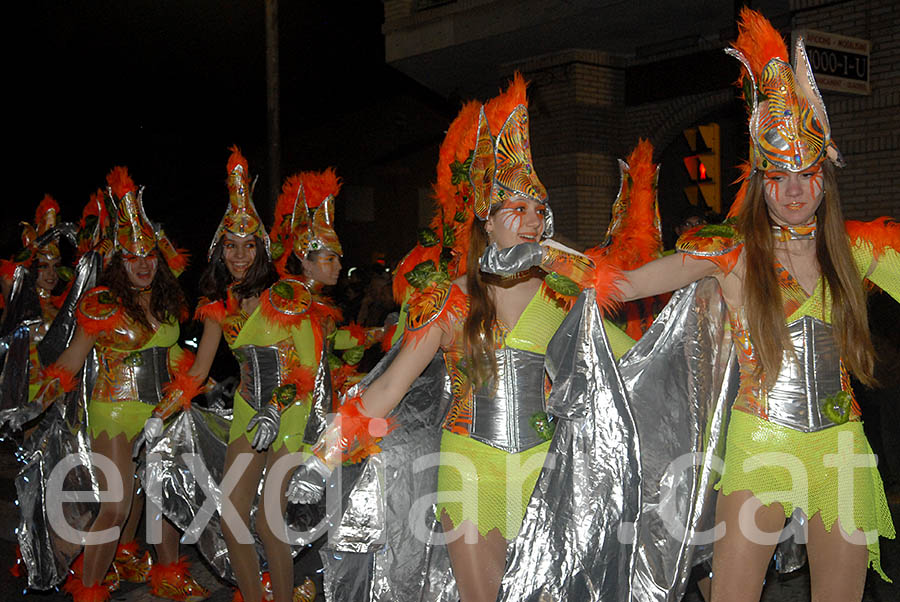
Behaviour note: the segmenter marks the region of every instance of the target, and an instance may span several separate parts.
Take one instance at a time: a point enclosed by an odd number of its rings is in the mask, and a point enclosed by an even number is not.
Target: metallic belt
[[[470,431],[470,437],[496,448],[512,453],[523,451],[542,443],[546,440],[533,425],[536,420],[546,420],[543,396],[544,370],[544,358],[542,354],[505,347],[496,351],[497,375],[495,383],[481,388],[474,396],[472,425]]]
[[[168,365],[168,347],[153,347],[133,352],[124,359],[127,367],[126,371],[131,375],[138,398],[141,402],[153,405],[159,404],[163,397],[163,385],[169,382],[171,378]]]
[[[837,407],[844,398],[844,423],[849,417],[849,395],[842,394],[840,358],[832,326],[809,316],[805,316],[787,326],[793,350],[793,357],[786,351],[783,356],[781,368],[775,384],[766,396],[768,420],[791,429],[807,432],[819,431],[843,423],[833,421],[826,413],[825,405],[831,406],[833,418]]]
[[[279,349],[273,346],[269,347],[246,345],[233,350],[234,355],[240,365],[240,371],[241,377],[239,391],[244,400],[257,411],[271,399],[274,389],[281,384],[281,371]]]

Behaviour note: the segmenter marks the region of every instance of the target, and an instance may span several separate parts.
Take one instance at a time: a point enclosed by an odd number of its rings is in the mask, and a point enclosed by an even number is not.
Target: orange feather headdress
[[[400,263],[395,273],[393,288],[395,299],[401,301],[415,288],[421,288],[436,278],[455,278],[465,273],[470,231],[476,215],[486,220],[490,209],[501,196],[518,193],[545,201],[546,192],[533,170],[529,143],[526,83],[521,74],[516,73],[506,90],[482,105],[476,101],[467,102],[450,125],[440,148],[433,194],[436,211],[429,228],[420,231],[418,244]],[[552,218],[548,208],[545,236],[552,236]]]
[[[291,251],[299,258],[304,258],[310,252],[325,249],[332,251],[339,256],[343,255],[341,244],[334,228],[334,210],[335,200],[340,191],[342,184],[333,167],[320,172],[303,172],[288,177],[284,183],[276,204],[275,220],[270,236],[274,242],[272,253],[276,268],[283,277],[287,275],[285,265]]]
[[[740,83],[749,113],[750,147],[750,163],[753,170],[774,168],[794,172],[803,171],[827,157],[838,166],[843,166],[843,161],[837,148],[831,138],[831,129],[826,110],[811,69],[802,37],[798,37],[794,46],[793,69],[788,61],[787,46],[779,33],[765,17],[758,12],[744,7],[740,14],[738,38],[726,52],[740,61],[744,67]]]

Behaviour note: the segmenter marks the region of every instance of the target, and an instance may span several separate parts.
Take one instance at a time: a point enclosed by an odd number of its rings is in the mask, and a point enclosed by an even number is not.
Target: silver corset
[[[130,353],[124,360],[126,368],[123,375],[131,378],[139,400],[144,403],[155,405],[161,401],[164,395],[162,386],[171,380],[168,365],[168,347],[153,347]]]
[[[788,325],[788,330],[795,358],[785,351],[776,383],[767,395],[768,421],[796,430],[807,432],[819,431],[836,425],[822,411],[821,404],[828,398],[841,391],[840,357],[831,325],[809,316],[805,316]]]
[[[280,350],[274,346],[270,347],[247,345],[232,350],[234,355],[240,365],[240,382],[239,391],[243,399],[252,407],[258,411],[271,399],[274,389],[281,384]]]
[[[545,441],[531,424],[532,418],[538,413],[544,412],[543,390],[544,376],[544,355],[512,348],[504,347],[496,351],[497,374],[496,387],[486,385],[474,394],[473,413],[470,437],[496,448],[512,453],[524,451]]]

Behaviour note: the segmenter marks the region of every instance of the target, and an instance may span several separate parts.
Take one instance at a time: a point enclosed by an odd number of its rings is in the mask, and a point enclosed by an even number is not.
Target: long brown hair
[[[266,251],[263,240],[258,236],[254,235],[256,246],[256,254],[253,261],[241,281],[234,286],[233,291],[234,295],[241,299],[257,296],[278,280],[278,275]],[[224,235],[216,244],[207,266],[200,278],[199,285],[199,291],[200,295],[212,301],[226,299],[228,288],[234,281],[224,261]]]
[[[467,259],[466,285],[469,299],[469,311],[464,324],[464,336],[466,371],[472,384],[477,388],[493,379],[496,375],[495,345],[493,337],[493,332],[496,319],[496,307],[486,284],[478,267],[480,258],[488,243],[488,238],[483,221],[475,219],[471,227]]]
[[[874,354],[868,326],[865,292],[852,256],[841,210],[834,168],[827,160],[824,165],[824,197],[817,210],[816,258],[826,285],[823,289],[822,308],[829,293],[831,298],[831,321],[844,365],[864,384],[874,384]],[[743,286],[743,304],[750,334],[759,363],[758,368],[767,388],[772,386],[780,369],[784,350],[790,348],[780,292],[775,270],[774,241],[771,232],[772,224],[765,199],[762,170],[750,176],[745,200],[738,215],[737,227],[744,239],[746,270]]]
[[[187,316],[187,304],[183,291],[163,258],[158,255],[156,272],[150,286],[151,287],[149,310],[152,316],[161,323],[184,320]],[[151,325],[141,305],[126,272],[121,253],[116,252],[104,270],[100,280],[101,284],[108,286],[123,308],[126,314],[134,321],[149,329]]]

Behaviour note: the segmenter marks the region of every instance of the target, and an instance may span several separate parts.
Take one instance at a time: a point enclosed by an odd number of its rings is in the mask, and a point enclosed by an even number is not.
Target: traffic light
[[[691,152],[683,161],[691,182],[684,188],[684,192],[691,204],[721,214],[721,174],[720,129],[718,123],[709,123],[686,129],[683,132]]]

